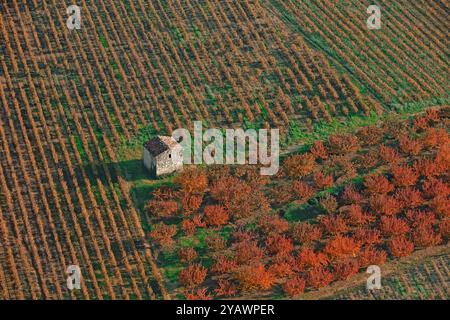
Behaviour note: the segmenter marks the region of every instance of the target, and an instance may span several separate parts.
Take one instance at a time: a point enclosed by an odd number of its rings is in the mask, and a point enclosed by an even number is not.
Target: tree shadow
[[[119,162],[118,165],[120,166],[123,176],[127,181],[131,182],[144,179],[153,179],[153,178],[149,170],[145,167],[142,159],[134,159],[132,160],[128,160]]]
[[[299,205],[293,204],[287,208],[285,210],[284,214],[284,218],[290,222],[305,222],[311,220],[312,220],[318,216],[323,213],[316,205],[312,205],[308,203],[304,203],[306,204]]]
[[[150,172],[144,165],[142,159],[134,159],[115,162],[104,163],[100,162],[93,162],[74,167],[74,172],[77,182],[83,191],[86,187],[85,177],[94,193],[99,192],[97,188],[99,182],[105,186],[109,184],[109,179],[115,188],[119,182],[119,177],[125,180],[129,184],[128,193],[134,206],[142,216],[142,222],[145,230],[149,230],[150,226],[147,223],[144,211],[144,207],[148,200],[152,199],[154,190],[162,186],[172,186],[173,184],[170,177],[158,178],[154,178]],[[69,169],[64,166],[63,171],[69,188],[74,188],[73,182],[70,176]]]

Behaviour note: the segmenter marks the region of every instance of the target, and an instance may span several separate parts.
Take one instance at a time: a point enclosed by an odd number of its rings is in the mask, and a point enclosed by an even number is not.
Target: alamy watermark
[[[381,10],[379,6],[375,5],[370,5],[367,9],[367,13],[371,15],[370,16],[367,21],[367,26],[369,30],[377,30],[381,29]]]
[[[203,130],[202,121],[195,121],[193,138],[189,130],[181,128],[176,130],[172,133],[172,137],[181,144],[183,151],[183,164],[205,164],[209,165],[216,164],[259,164],[263,166],[260,169],[261,175],[275,175],[279,169],[279,156],[280,152],[279,141],[279,129],[248,129],[244,131],[243,129],[220,129],[214,128]],[[270,134],[270,144],[269,141],[269,132]]]
[[[66,11],[69,16],[69,17],[66,22],[67,27],[71,30],[77,29],[77,30],[81,29],[81,9],[79,6],[75,5],[70,5],[67,9]]]
[[[77,30],[81,29],[81,8],[77,5],[74,4],[67,7],[66,11],[69,16],[66,23],[67,27],[71,30]],[[381,8],[377,5],[370,5],[367,9],[367,14],[371,14],[367,20],[367,26],[369,30],[377,30],[381,29]],[[342,6],[342,3],[339,5]]]

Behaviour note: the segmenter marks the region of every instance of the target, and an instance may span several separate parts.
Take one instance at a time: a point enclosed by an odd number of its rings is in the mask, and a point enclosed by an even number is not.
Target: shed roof
[[[171,137],[167,136],[156,136],[150,140],[145,143],[144,146],[150,153],[154,157],[159,155],[164,152],[175,147],[178,143],[177,144],[176,140]]]

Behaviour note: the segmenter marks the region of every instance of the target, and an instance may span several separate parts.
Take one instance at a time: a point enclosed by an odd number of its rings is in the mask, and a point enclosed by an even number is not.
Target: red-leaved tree
[[[320,216],[319,221],[323,228],[328,234],[335,235],[347,232],[349,228],[348,227],[343,217],[332,215],[330,215]]]
[[[239,283],[242,291],[246,292],[258,290],[266,290],[270,289],[274,285],[276,280],[273,274],[268,271],[263,264],[260,263],[255,265],[245,266],[241,268],[237,271],[235,276]]]
[[[383,235],[387,237],[400,236],[405,235],[410,229],[407,223],[407,222],[402,219],[395,217],[388,216],[385,216],[381,217],[381,229],[383,233]]]
[[[375,217],[366,213],[364,213],[362,207],[359,205],[354,204],[340,209],[341,210],[345,209],[346,216],[347,222],[349,225],[361,227],[366,224],[373,221]]]
[[[186,300],[212,300],[212,296],[208,293],[206,288],[200,288],[196,290],[192,289],[188,290],[185,291],[185,296]]]
[[[392,191],[394,187],[388,180],[387,178],[381,175],[375,174],[373,175],[368,175],[364,180],[364,185],[369,193],[372,194],[385,194]]]
[[[402,257],[409,256],[414,250],[414,244],[404,236],[400,236],[392,239],[388,242],[388,246],[391,252],[394,257]]]
[[[425,226],[421,227],[415,229],[412,233],[413,240],[416,247],[425,247],[434,246],[438,244],[442,241],[441,235],[435,231],[433,227],[430,224],[429,226]]]
[[[316,159],[321,159],[323,160],[328,158],[328,152],[322,141],[315,141],[310,149],[311,154],[313,154]]]
[[[260,247],[257,245],[256,241],[245,241],[237,244],[235,244],[234,248],[235,254],[235,258],[238,264],[247,264],[252,262],[253,261],[260,261],[264,256],[264,250]]]
[[[395,199],[401,204],[402,208],[414,208],[423,205],[424,201],[419,190],[416,189],[411,187],[406,187],[408,188],[404,188],[398,189],[395,193]]]
[[[144,208],[145,211],[154,216],[160,218],[169,217],[175,214],[178,210],[178,205],[176,201],[149,200],[146,204]]]
[[[316,173],[315,173],[313,177],[316,187],[320,190],[322,190],[329,187],[333,185],[334,182],[333,177],[334,176],[324,174],[324,173],[320,171]]]
[[[235,296],[237,293],[237,289],[238,291],[237,285],[228,280],[224,279],[219,279],[215,291],[218,296],[229,297]]]
[[[154,240],[164,248],[168,248],[174,244],[173,236],[174,237],[177,231],[177,227],[174,225],[167,225],[161,222],[155,225],[149,235]]]
[[[299,253],[297,257],[297,259],[294,266],[297,271],[301,272],[307,269],[314,267],[322,266],[327,264],[328,263],[328,259],[327,258],[324,254],[319,252],[317,253],[313,250],[309,248],[303,248]]]
[[[357,137],[353,135],[349,134],[334,134],[329,137],[328,142],[329,147],[333,153],[338,154],[347,154],[355,152],[359,149],[360,145]]]
[[[268,215],[263,215],[259,218],[258,225],[260,230],[265,234],[281,234],[287,232],[289,228],[289,224],[288,221],[275,214],[266,214]]]
[[[216,274],[225,274],[230,272],[236,269],[237,265],[236,261],[231,258],[222,255],[217,257],[216,258],[215,262],[211,267],[211,272],[215,273]]]
[[[181,198],[180,200],[183,211],[183,215],[188,216],[190,215],[200,208],[201,205],[203,200],[203,195],[199,195],[193,194],[195,195],[189,194],[184,194]]]
[[[345,260],[340,260],[336,262],[333,266],[334,270],[334,273],[336,280],[346,280],[352,276],[358,273],[359,268],[359,264],[357,260],[355,259],[343,259]]]
[[[386,194],[380,194],[378,195],[374,195],[374,196],[370,198],[370,206],[373,211],[381,215],[394,215],[400,212],[402,208],[402,204],[395,198]]]
[[[361,245],[373,245],[382,243],[383,241],[380,230],[369,227],[365,227],[367,228],[363,228],[357,229],[354,233],[353,238]]]
[[[385,263],[387,259],[387,255],[385,251],[379,250],[372,246],[366,246],[359,254],[359,262],[360,266],[364,268],[369,266],[370,265],[381,265]]]
[[[290,187],[290,191],[293,193],[294,197],[295,200],[300,203],[303,203],[310,199],[311,197],[315,192],[315,190],[305,182],[299,180],[295,180]]]
[[[272,235],[267,238],[266,242],[266,246],[268,250],[270,253],[275,255],[280,254],[284,254],[282,255],[289,254],[293,249],[293,243],[292,239],[290,239],[284,236],[280,235]]]
[[[203,194],[208,186],[208,178],[206,172],[202,170],[195,168],[188,168],[174,178],[174,182],[180,185],[183,192],[187,194]]]
[[[326,286],[332,282],[334,278],[332,273],[329,271],[324,267],[316,267],[314,268],[313,268],[307,272],[307,284],[313,288],[318,289],[322,287]]]
[[[382,145],[380,148],[379,152],[380,156],[386,164],[395,164],[399,162],[401,158],[400,157],[400,156],[396,150],[390,147]]]
[[[407,186],[411,186],[415,185],[418,179],[418,175],[413,169],[408,166],[405,166],[395,165],[391,167],[391,172],[393,176],[393,181],[396,186],[406,187]]]
[[[311,225],[310,223],[306,222],[301,222],[303,223],[298,223],[293,226],[292,231],[291,233],[294,240],[303,245],[309,245],[318,240],[321,238],[322,234],[321,228],[316,225]]]
[[[292,297],[298,296],[304,292],[306,283],[305,279],[299,276],[297,276],[293,278],[286,281],[282,286],[283,291],[289,296]]]
[[[323,252],[334,258],[355,257],[360,250],[360,246],[353,238],[338,236],[337,237],[329,241],[326,245]]]
[[[215,205],[209,205],[204,208],[205,220],[208,225],[217,227],[220,226],[227,224],[229,219],[229,215],[227,211],[223,206]]]
[[[315,156],[310,153],[306,153],[304,154],[294,155],[287,157],[283,163],[283,168],[286,176],[293,178],[303,177],[311,173],[317,165],[315,161]]]
[[[198,254],[197,253],[195,249],[191,247],[187,247],[185,248],[181,248],[178,253],[179,258],[181,262],[188,263],[192,262],[197,259]]]
[[[350,185],[346,186],[341,196],[342,200],[347,204],[360,204],[364,199],[363,195],[361,195],[361,193],[356,190],[354,185]]]

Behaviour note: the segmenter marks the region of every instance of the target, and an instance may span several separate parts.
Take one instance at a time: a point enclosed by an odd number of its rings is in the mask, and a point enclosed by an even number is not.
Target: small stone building
[[[167,136],[157,136],[144,144],[144,153],[143,157],[145,167],[151,172],[154,177],[158,177],[182,170],[183,166],[183,151],[182,147],[174,138]]]

